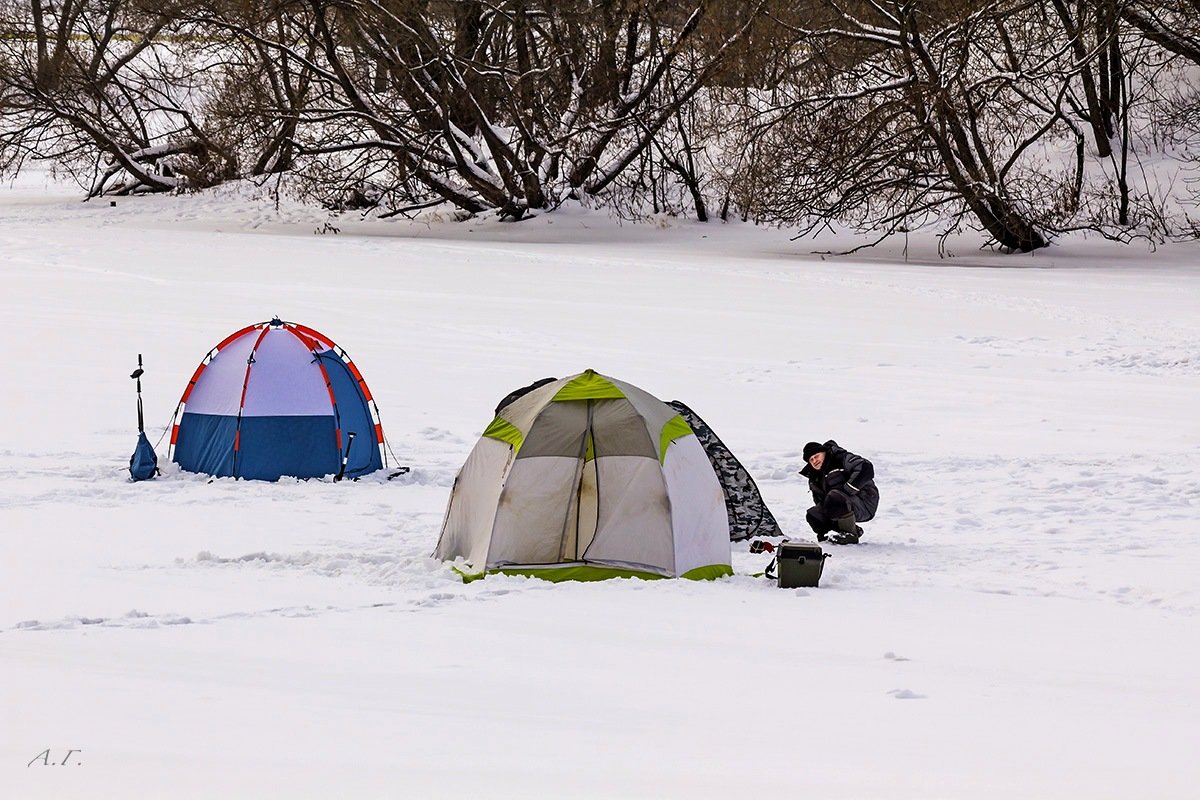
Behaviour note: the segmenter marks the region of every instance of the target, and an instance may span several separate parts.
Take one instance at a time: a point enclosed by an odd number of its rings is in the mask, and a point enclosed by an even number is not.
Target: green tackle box
[[[776,546],[778,588],[817,587],[823,570],[824,561],[829,555],[824,553],[820,545],[808,543],[786,541]]]

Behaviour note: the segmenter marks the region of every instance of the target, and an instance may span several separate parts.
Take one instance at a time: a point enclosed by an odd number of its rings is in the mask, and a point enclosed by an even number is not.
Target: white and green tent
[[[449,561],[461,558],[467,563],[460,570],[469,579],[491,572],[534,575],[552,580],[599,579],[618,576],[712,578],[731,574],[728,518],[723,490],[705,452],[690,427],[674,409],[639,388],[591,371],[541,385],[500,408],[457,475],[434,557]]]

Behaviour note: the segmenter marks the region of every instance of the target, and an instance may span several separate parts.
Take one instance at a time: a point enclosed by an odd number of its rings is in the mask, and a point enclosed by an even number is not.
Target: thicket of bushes
[[[200,189],[233,179],[286,173],[328,207],[395,215],[440,203],[514,219],[572,198],[634,216],[662,212],[750,219],[812,231],[834,223],[886,235],[930,225],[977,228],[1002,248],[1027,252],[1072,229],[1089,228],[1118,239],[1198,237],[1200,216],[1192,212],[1200,189],[1200,0],[1006,0],[1001,2],[766,0],[756,2],[533,0],[272,0],[268,2],[165,0],[0,0],[0,170],[10,173],[39,158],[77,175],[89,195]]]

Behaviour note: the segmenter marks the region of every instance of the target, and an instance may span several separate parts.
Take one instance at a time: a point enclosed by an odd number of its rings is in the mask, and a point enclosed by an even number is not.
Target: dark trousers
[[[867,521],[873,518],[878,504],[878,493],[873,485],[869,484],[858,493],[854,495],[838,490],[832,490],[828,492],[821,503],[812,507],[806,512],[806,520],[815,533],[824,534],[834,530],[844,530],[852,533],[857,522]]]

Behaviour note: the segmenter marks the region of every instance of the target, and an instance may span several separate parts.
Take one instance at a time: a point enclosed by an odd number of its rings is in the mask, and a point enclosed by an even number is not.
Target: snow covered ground
[[[229,189],[202,196],[81,203],[64,189],[30,179],[0,190],[0,332],[7,347],[0,460],[0,795],[6,798],[227,797],[778,797],[801,792],[821,798],[1185,798],[1200,781],[1200,589],[1200,249],[1192,245],[1145,249],[1084,240],[1026,257],[992,255],[955,242],[945,260],[924,237],[841,258],[812,253],[844,242],[791,242],[785,233],[721,224],[619,225],[599,215],[570,210],[517,224],[355,221]],[[862,546],[836,550],[819,589],[786,591],[752,576],[766,561],[734,545],[735,578],[710,583],[617,581],[559,585],[501,575],[468,585],[430,558],[453,476],[504,394],[539,377],[568,375],[590,367],[692,406],[745,462],[786,531],[807,539],[800,450],[807,440],[832,438],[875,461],[883,502]],[[229,332],[276,315],[324,330],[353,355],[377,397],[393,451],[413,472],[394,481],[247,483],[180,473],[166,462],[160,480],[131,485],[125,468],[136,437],[132,367],[144,353],[147,427],[157,441],[196,363]]]

